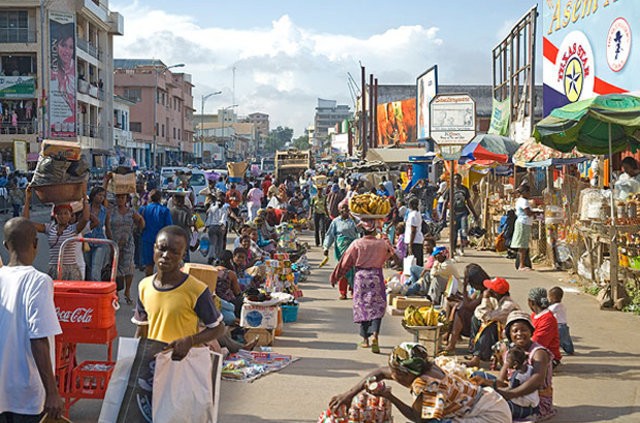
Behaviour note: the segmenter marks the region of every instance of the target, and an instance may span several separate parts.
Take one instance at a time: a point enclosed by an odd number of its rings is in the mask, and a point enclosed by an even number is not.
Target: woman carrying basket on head
[[[360,334],[363,339],[360,347],[367,348],[371,347],[374,353],[380,353],[378,338],[382,319],[386,310],[386,293],[382,268],[387,260],[395,255],[394,249],[387,238],[376,238],[376,220],[363,220],[361,224],[364,231],[364,236],[352,242],[344,253],[330,277],[330,281],[333,287],[350,269],[355,269],[353,287],[353,310],[354,322],[360,324]]]
[[[348,204],[343,204],[340,208],[340,215],[330,223],[323,244],[324,255],[328,257],[330,247],[334,245],[335,258],[339,261],[343,256],[349,246],[359,237],[357,223],[350,213]],[[340,299],[347,299],[347,288],[353,292],[354,269],[349,269],[338,282],[340,294]]]

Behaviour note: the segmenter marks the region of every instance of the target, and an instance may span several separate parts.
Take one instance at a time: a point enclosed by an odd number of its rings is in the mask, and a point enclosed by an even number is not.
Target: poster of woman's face
[[[49,30],[50,34],[50,40],[49,44],[50,54],[49,117],[52,137],[76,137],[76,63],[75,40],[75,18],[73,14],[58,12],[50,12]]]

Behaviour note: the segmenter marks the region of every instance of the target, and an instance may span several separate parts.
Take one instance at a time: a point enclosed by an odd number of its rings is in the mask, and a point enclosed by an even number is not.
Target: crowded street
[[[145,0],[0,0],[0,423],[437,423],[640,422],[640,81],[638,2],[601,0],[400,2],[326,0],[321,2],[243,0],[239,2]]]

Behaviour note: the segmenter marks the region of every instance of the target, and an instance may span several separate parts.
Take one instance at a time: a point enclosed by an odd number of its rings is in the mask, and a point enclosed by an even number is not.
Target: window
[[[142,123],[140,122],[130,122],[129,127],[130,125],[130,131],[135,132],[141,133],[142,131]]]
[[[13,11],[4,11],[0,12],[0,42],[7,43],[15,43],[19,42],[26,43],[35,41],[35,34],[29,31],[28,12],[26,11],[15,10]]]
[[[155,135],[158,135],[159,133],[159,125],[157,122],[155,125]]]
[[[179,128],[177,131],[178,140],[181,140],[181,131]]]
[[[142,100],[141,93],[141,89],[139,88],[124,88],[123,93],[123,97],[130,101],[135,102],[141,102]]]
[[[176,129],[174,126],[173,131],[173,137],[175,140],[176,136]]]
[[[165,137],[165,126],[163,123],[162,125],[161,129],[162,127],[161,136],[164,137]]]

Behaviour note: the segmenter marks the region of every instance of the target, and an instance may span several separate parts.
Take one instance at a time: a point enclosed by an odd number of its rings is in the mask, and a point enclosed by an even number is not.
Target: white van
[[[204,207],[205,199],[205,195],[198,195],[199,192],[208,186],[207,178],[204,171],[197,169],[193,169],[186,167],[163,167],[161,170],[161,183],[162,189],[167,189],[168,184],[167,178],[171,177],[178,188],[179,184],[177,181],[176,172],[185,172],[183,173],[191,172],[191,177],[189,180],[190,185],[196,194],[196,203],[193,207],[200,209]]]

